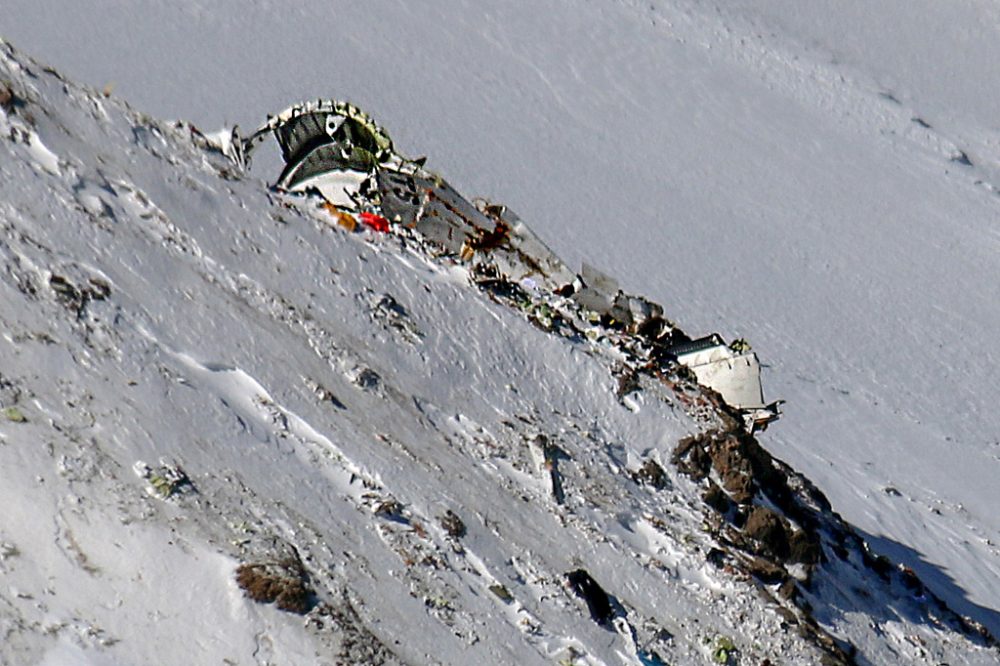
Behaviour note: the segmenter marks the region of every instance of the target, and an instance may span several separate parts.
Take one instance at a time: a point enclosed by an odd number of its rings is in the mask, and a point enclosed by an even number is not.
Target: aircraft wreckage
[[[380,231],[413,232],[438,255],[450,255],[471,265],[477,283],[547,295],[574,305],[574,316],[589,337],[608,337],[640,362],[675,364],[686,367],[702,385],[715,390],[728,406],[740,414],[748,432],[762,429],[778,418],[780,401],[764,404],[757,354],[742,339],[728,345],[716,334],[693,340],[663,317],[662,307],[643,298],[625,294],[612,279],[586,264],[579,274],[570,271],[556,255],[506,207],[478,199],[468,201],[439,176],[424,168],[424,159],[411,160],[398,154],[387,132],[353,104],[338,101],[322,100],[294,105],[272,117],[245,140],[235,128],[230,135],[214,138],[219,148],[242,168],[248,168],[255,149],[271,134],[276,140],[285,166],[273,186],[280,191],[316,195],[338,223],[352,230],[361,225]]]

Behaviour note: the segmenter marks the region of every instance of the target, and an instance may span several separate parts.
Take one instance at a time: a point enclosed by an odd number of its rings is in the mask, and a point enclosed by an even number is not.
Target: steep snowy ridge
[[[462,192],[498,197],[520,214],[575,270],[582,259],[612,273],[626,289],[662,303],[687,328],[749,338],[768,364],[767,391],[787,400],[785,421],[762,438],[768,449],[816,481],[841,513],[895,559],[914,569],[953,605],[1000,634],[1000,514],[996,513],[1000,420],[994,332],[1000,328],[1000,258],[997,118],[1000,113],[1000,30],[995,3],[978,0],[900,0],[803,3],[796,0],[649,0],[538,0],[529,6],[515,0],[436,0],[432,11],[401,0],[370,4],[225,0],[144,0],[137,4],[51,0],[6,0],[2,36],[100,90],[108,86],[156,117],[190,119],[203,128],[256,126],[266,114],[303,99],[343,96],[373,113],[408,155],[432,155],[434,167]]]
[[[270,663],[644,663],[995,663],[999,653],[989,632],[951,613],[915,576],[870,553],[814,487],[737,431],[723,404],[681,374],[636,366],[611,335],[595,340],[537,321],[496,292],[478,288],[467,263],[431,252],[414,233],[347,232],[314,200],[278,194],[239,172],[190,125],[156,122],[117,100],[80,88],[0,43],[0,507],[0,662],[13,664]],[[583,570],[610,595],[611,620],[595,623],[566,575]],[[619,400],[622,370],[634,373],[627,400]],[[528,293],[532,300],[569,309],[550,294]],[[552,493],[557,472],[563,497]]]

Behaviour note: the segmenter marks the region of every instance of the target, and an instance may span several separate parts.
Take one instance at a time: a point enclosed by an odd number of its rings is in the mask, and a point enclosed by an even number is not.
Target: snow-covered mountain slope
[[[7,0],[0,31],[26,49],[100,89],[106,85],[160,117],[187,118],[206,128],[237,122],[247,128],[294,99],[334,96],[351,99],[379,117],[406,152],[429,154],[460,191],[497,196],[517,210],[573,266],[582,258],[615,274],[628,289],[653,297],[690,328],[749,337],[770,367],[767,389],[788,401],[783,426],[765,435],[766,447],[813,477],[847,518],[870,534],[878,548],[916,569],[951,604],[1000,632],[999,414],[994,333],[1000,327],[998,219],[1000,48],[996,4],[980,0],[803,3],[792,0],[599,0],[583,3],[567,0],[439,0],[419,8],[411,2],[347,3],[236,0],[114,3]]]
[[[526,293],[526,309],[472,283],[469,264],[437,254],[410,231],[346,233],[315,200],[275,194],[259,179],[244,176],[189,125],[160,123],[114,99],[86,91],[3,45],[0,49],[0,402],[0,573],[0,661],[11,664],[270,663],[782,663],[996,663],[997,651],[987,630],[957,616],[913,575],[871,554],[810,484],[737,432],[717,400],[669,369],[633,367],[625,396],[620,375],[632,361],[612,331],[591,337],[532,318],[531,301],[567,309],[553,294]]]

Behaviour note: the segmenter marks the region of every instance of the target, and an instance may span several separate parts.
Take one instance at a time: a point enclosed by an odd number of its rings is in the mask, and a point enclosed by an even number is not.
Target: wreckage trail
[[[843,659],[852,644],[873,664],[923,649],[958,663],[994,656],[929,594],[913,597],[914,578],[868,553],[809,483],[762,450],[722,391],[707,391],[680,361],[689,340],[653,302],[626,294],[596,270],[569,271],[507,208],[466,199],[424,168],[362,137],[359,152],[338,146],[367,132],[362,115],[331,103],[307,107],[356,116],[348,134],[336,120],[304,123],[288,154],[336,159],[338,205],[296,183],[270,193],[238,169],[243,140],[231,131],[209,137],[183,124],[162,124],[65,82],[23,60],[32,77],[5,70],[25,104],[2,117],[18,137],[42,136],[61,173],[40,166],[34,144],[1,132],[8,217],[1,248],[3,318],[9,329],[0,394],[0,464],[16,471],[0,489],[2,504],[44,514],[58,529],[43,535],[15,519],[0,533],[3,608],[16,609],[15,636],[0,645],[0,659],[33,662],[84,658],[144,661],[237,660],[447,663],[696,663],[714,658],[805,663]],[[134,617],[157,617],[167,634],[193,637],[181,645],[143,634]],[[745,358],[745,348],[710,339],[702,346],[731,360]],[[194,598],[168,594],[171,580],[196,581]],[[427,184],[442,201],[409,197]],[[67,165],[89,184],[77,193]],[[33,564],[52,550],[44,577]],[[105,124],[95,122],[93,108],[106,109]],[[887,599],[901,616],[886,616]]]

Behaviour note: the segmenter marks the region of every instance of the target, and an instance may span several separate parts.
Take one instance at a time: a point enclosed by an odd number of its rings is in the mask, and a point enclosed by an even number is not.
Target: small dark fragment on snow
[[[900,100],[890,91],[883,91],[878,94],[885,99],[897,105],[901,104]]]
[[[91,299],[96,300],[105,300],[111,295],[111,287],[105,280],[98,278],[89,278],[90,289],[84,290],[89,294]]]
[[[544,459],[545,467],[549,472],[552,494],[557,504],[562,505],[565,500],[565,494],[562,483],[562,476],[559,469],[559,464],[560,460],[568,460],[569,456],[558,446],[549,442],[548,438],[545,435],[541,434],[537,436],[535,441],[536,445],[542,449]]]
[[[718,548],[712,547],[706,555],[706,559],[709,563],[718,568],[722,568],[726,563],[727,556],[725,551]]]
[[[60,298],[68,302],[72,302],[80,300],[80,293],[72,283],[61,275],[52,274],[49,281],[50,286]]]
[[[322,402],[328,402],[338,409],[345,410],[347,409],[346,405],[334,394],[326,388],[317,382],[307,379],[307,384],[312,390],[315,396]]]
[[[506,604],[510,604],[514,601],[514,597],[504,585],[497,583],[490,585],[488,589],[503,602]]]
[[[404,508],[402,504],[391,497],[380,502],[375,508],[374,512],[376,516],[385,519],[403,523],[409,523],[404,514]]]
[[[565,575],[571,589],[586,602],[592,619],[601,626],[609,626],[613,615],[612,605],[609,596],[591,576],[588,572],[582,569],[577,569]]]
[[[451,510],[447,510],[444,515],[440,518],[440,524],[450,537],[460,538],[466,535],[466,528],[462,520]]]
[[[12,85],[9,81],[0,81],[0,106],[6,114],[12,114],[26,106],[26,100],[15,92]],[[25,116],[29,123],[33,125],[33,120],[27,113]]]
[[[363,368],[354,379],[355,386],[356,385],[364,390],[372,390],[378,387],[381,381],[381,378],[377,372],[369,368]]]
[[[964,166],[973,166],[973,164],[967,153],[963,151],[959,150],[958,153],[950,158],[950,161]]]
[[[565,501],[565,492],[562,483],[562,478],[558,470],[554,464],[550,471],[550,478],[553,497],[558,505],[563,505]]]
[[[111,285],[101,278],[89,278],[87,286],[78,287],[69,279],[61,275],[53,273],[49,279],[49,286],[55,292],[57,300],[76,315],[77,319],[82,319],[85,314],[88,304],[94,301],[105,301],[111,294]]]
[[[13,92],[7,83],[0,83],[0,106],[5,112],[9,113],[13,110],[14,100],[15,98]]]
[[[630,394],[641,391],[641,387],[638,374],[634,369],[626,367],[618,369],[617,376],[618,381],[616,391],[616,397],[620,403],[623,403],[624,398]]]
[[[650,486],[657,490],[662,490],[670,487],[670,482],[664,469],[655,460],[649,459],[642,466],[635,474],[635,478],[638,483]]]

